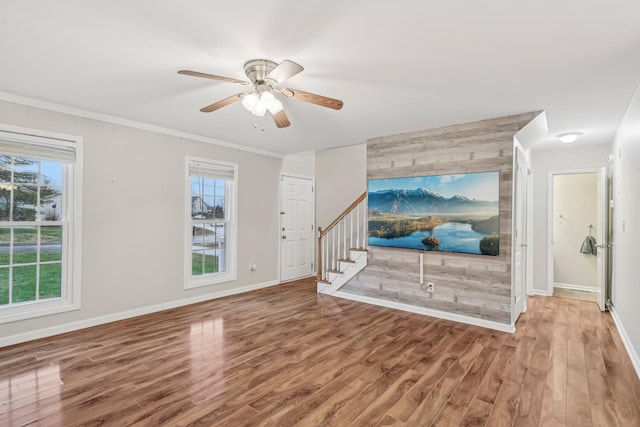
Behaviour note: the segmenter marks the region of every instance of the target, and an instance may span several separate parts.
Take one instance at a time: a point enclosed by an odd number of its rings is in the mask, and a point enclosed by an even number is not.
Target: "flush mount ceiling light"
[[[240,85],[253,86],[253,91],[239,93],[200,109],[204,112],[212,112],[242,99],[242,105],[254,115],[262,117],[268,111],[272,116],[278,128],[288,127],[290,123],[288,118],[284,111],[282,102],[274,94],[285,97],[314,104],[339,111],[343,105],[343,101],[294,89],[277,87],[283,82],[303,71],[303,67],[289,60],[285,60],[280,63],[264,59],[249,60],[244,65],[244,71],[249,81],[242,80],[187,70],[178,71],[179,74],[228,82]]]
[[[562,142],[566,144],[569,144],[574,142],[579,137],[584,134],[581,132],[568,132],[570,133],[565,133],[557,135],[557,138]]]

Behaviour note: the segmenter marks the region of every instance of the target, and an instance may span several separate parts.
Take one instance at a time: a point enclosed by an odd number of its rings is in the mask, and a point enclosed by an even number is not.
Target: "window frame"
[[[50,226],[57,225],[62,227],[61,282],[60,297],[38,301],[27,301],[6,306],[0,306],[0,324],[18,321],[72,311],[79,310],[81,306],[81,265],[82,241],[81,237],[82,223],[81,207],[82,203],[82,161],[83,137],[25,128],[0,123],[0,139],[11,142],[34,145],[43,145],[65,149],[73,148],[76,160],[72,163],[63,163],[62,201],[63,209],[62,213],[63,217],[60,221],[25,221],[7,222],[11,227]],[[43,160],[34,154],[33,159]]]
[[[229,282],[237,279],[237,211],[238,189],[238,164],[207,158],[190,156],[186,156],[185,167],[185,227],[184,276],[184,288],[189,289]],[[197,276],[192,276],[192,228],[194,224],[192,217],[192,195],[190,166],[192,162],[223,166],[233,169],[234,178],[232,182],[227,181],[225,185],[225,217],[224,221],[228,224],[225,237],[226,263],[226,272],[221,272],[204,274]]]

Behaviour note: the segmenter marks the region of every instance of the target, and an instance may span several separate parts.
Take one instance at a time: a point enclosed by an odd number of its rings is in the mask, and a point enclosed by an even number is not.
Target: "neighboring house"
[[[201,196],[192,196],[192,200],[191,204],[192,206],[191,211],[193,217],[206,218],[211,218],[213,214],[214,207],[206,203]]]
[[[57,194],[47,198],[42,199],[40,202],[40,214],[42,219],[49,220],[60,220],[62,213],[62,194]]]

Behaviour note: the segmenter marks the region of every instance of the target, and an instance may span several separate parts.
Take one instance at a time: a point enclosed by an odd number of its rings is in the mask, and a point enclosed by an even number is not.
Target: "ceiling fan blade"
[[[265,75],[265,80],[273,80],[275,84],[280,84],[301,72],[305,69],[298,64],[292,61],[288,60],[284,60],[266,76]]]
[[[285,96],[294,98],[294,99],[311,103],[336,110],[340,110],[343,106],[343,101],[306,92],[294,89],[287,88],[289,89],[283,89],[281,93]]]
[[[242,94],[236,94],[222,100],[200,109],[201,112],[212,112],[221,108],[228,105],[240,100]]]
[[[273,114],[273,118],[278,128],[284,128],[290,126],[290,122],[284,110],[282,110],[274,115]]]
[[[209,74],[193,71],[187,70],[181,70],[177,72],[179,74],[191,76],[210,79],[224,81],[237,84],[246,85],[250,85],[250,83],[246,81],[239,80],[231,78],[225,77]]]

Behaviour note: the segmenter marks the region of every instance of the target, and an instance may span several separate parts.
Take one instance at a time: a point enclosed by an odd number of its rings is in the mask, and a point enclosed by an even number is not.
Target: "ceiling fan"
[[[294,89],[276,87],[305,69],[293,61],[285,60],[280,63],[264,59],[255,59],[244,63],[244,70],[249,81],[239,80],[195,71],[185,70],[178,71],[179,74],[228,82],[241,85],[253,86],[253,90],[249,92],[241,92],[207,106],[199,110],[203,112],[211,112],[240,100],[245,108],[257,116],[264,116],[267,110],[273,117],[277,127],[282,128],[290,126],[290,122],[283,108],[281,101],[275,97],[274,93],[290,98],[311,103],[336,110],[340,110],[344,103],[339,100]]]

